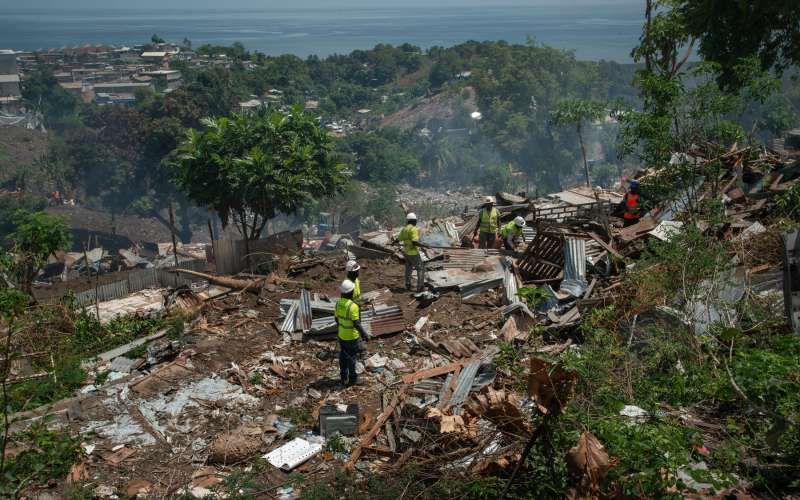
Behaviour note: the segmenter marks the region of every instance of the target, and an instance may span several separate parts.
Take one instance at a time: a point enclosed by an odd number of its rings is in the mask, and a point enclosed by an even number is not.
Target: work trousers
[[[346,385],[351,385],[357,383],[356,363],[358,354],[360,350],[360,340],[345,340],[339,339],[340,352],[339,355],[340,375],[342,383]]]
[[[405,255],[405,285],[406,289],[411,289],[411,278],[413,269],[416,269],[417,273],[417,292],[421,292],[424,287],[425,273],[424,264],[420,255]]]
[[[511,251],[515,251],[515,246],[513,242],[509,242],[508,238],[504,238],[502,241],[505,249]]]
[[[479,232],[479,247],[482,249],[489,249],[494,248],[494,245],[496,237],[496,233],[491,233]]]
[[[636,218],[624,218],[623,223],[623,227],[628,227],[638,223],[640,219]]]

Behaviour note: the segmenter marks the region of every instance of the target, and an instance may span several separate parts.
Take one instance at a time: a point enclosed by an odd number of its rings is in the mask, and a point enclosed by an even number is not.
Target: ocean
[[[310,55],[345,54],[357,49],[368,49],[379,43],[401,44],[407,42],[421,47],[450,46],[469,40],[505,40],[512,43],[523,43],[530,38],[553,47],[574,50],[578,59],[630,62],[630,50],[637,42],[642,23],[641,5],[607,3],[599,0],[590,6],[564,6],[548,5],[504,7],[418,7],[407,9],[374,7],[358,8],[227,10],[80,9],[30,10],[6,7],[0,15],[0,49],[32,50],[47,48],[91,44],[129,45],[147,42],[154,33],[175,43],[189,38],[195,47],[205,43],[228,45],[239,40],[249,50],[258,50],[269,55],[294,54],[304,58]]]

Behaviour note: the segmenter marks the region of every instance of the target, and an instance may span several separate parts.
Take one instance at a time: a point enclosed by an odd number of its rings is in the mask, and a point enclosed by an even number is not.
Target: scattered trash
[[[269,463],[276,467],[286,471],[290,471],[306,461],[321,451],[323,447],[321,444],[313,443],[301,438],[295,438],[295,439],[271,452],[263,456]]]

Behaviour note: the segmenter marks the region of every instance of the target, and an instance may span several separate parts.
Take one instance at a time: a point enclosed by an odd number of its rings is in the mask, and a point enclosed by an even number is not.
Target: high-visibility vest
[[[419,251],[417,247],[413,245],[414,241],[419,241],[419,231],[417,227],[411,224],[407,224],[400,233],[399,239],[403,245],[404,255],[413,256],[419,255]]]
[[[623,216],[626,219],[636,219],[640,218],[640,209],[638,203],[640,198],[640,194],[627,193],[625,197],[625,212]]]
[[[486,233],[493,234],[497,232],[499,214],[496,208],[492,207],[488,212],[485,208],[481,210],[480,215],[480,233]]]
[[[353,300],[358,300],[361,296],[360,285],[360,281],[357,277],[354,281]]]
[[[504,225],[501,230],[501,237],[505,240],[512,231],[514,235],[514,240],[522,235],[522,229],[517,226],[514,221],[510,221],[510,222]]]
[[[350,299],[340,298],[337,302],[335,308],[335,317],[338,322],[338,338],[345,341],[356,340],[360,338],[359,332],[355,327],[355,321],[359,320],[360,313],[358,305]]]

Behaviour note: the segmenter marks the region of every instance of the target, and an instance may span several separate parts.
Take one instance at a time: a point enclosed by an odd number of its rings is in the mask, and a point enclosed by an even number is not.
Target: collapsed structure
[[[266,474],[278,493],[291,496],[290,471],[310,474],[341,467],[366,473],[393,471],[412,461],[465,474],[496,474],[522,461],[521,442],[535,438],[531,415],[558,413],[577,380],[576,374],[555,366],[551,360],[574,345],[569,332],[593,309],[619,301],[624,268],[635,266],[649,239],[670,240],[684,223],[703,227],[681,217],[693,203],[711,198],[721,201],[729,218],[723,237],[736,242],[759,237],[765,230],[757,219],[774,208],[775,196],[790,189],[800,172],[791,162],[769,153],[734,149],[721,155],[699,148],[675,160],[695,164],[720,163],[716,178],[697,177],[675,197],[624,229],[614,211],[621,200],[620,193],[578,187],[535,200],[498,192],[498,210],[503,222],[522,215],[526,220],[525,243],[514,251],[475,248],[470,238],[478,223],[477,211],[466,211],[462,217],[428,221],[422,227],[426,268],[426,292],[411,294],[402,289],[402,259],[394,230],[361,234],[357,245],[281,257],[273,274],[246,273],[230,277],[172,269],[209,283],[200,294],[185,289],[169,298],[158,311],[193,316],[182,339],[168,339],[165,332],[104,354],[91,364],[96,370],[108,374],[104,384],[90,384],[76,397],[55,405],[55,415],[64,424],[85,435],[85,474],[104,488],[100,493],[206,496],[235,466],[260,455],[274,468]],[[749,289],[757,293],[780,293],[786,281],[786,307],[794,322],[798,310],[793,279],[786,279],[776,265],[739,260],[722,284],[710,284],[705,297],[688,297],[681,311],[666,306],[661,311],[702,333]],[[333,311],[345,261],[357,258],[363,268],[361,297],[364,329],[371,335],[366,352],[357,367],[366,383],[345,389],[338,387]],[[518,392],[517,375],[499,369],[495,361],[502,347],[527,345],[533,333],[548,339],[525,361],[529,367],[526,393]],[[575,448],[592,448],[598,462],[603,462],[602,445],[587,432]],[[786,259],[793,259],[796,238],[787,238]],[[609,459],[584,474],[605,474]],[[130,356],[135,347],[147,346],[145,355]],[[742,170],[744,156],[756,156],[747,163],[749,172]],[[169,480],[156,479],[170,469]],[[644,185],[652,173],[639,176]],[[135,256],[122,255],[135,266]]]

